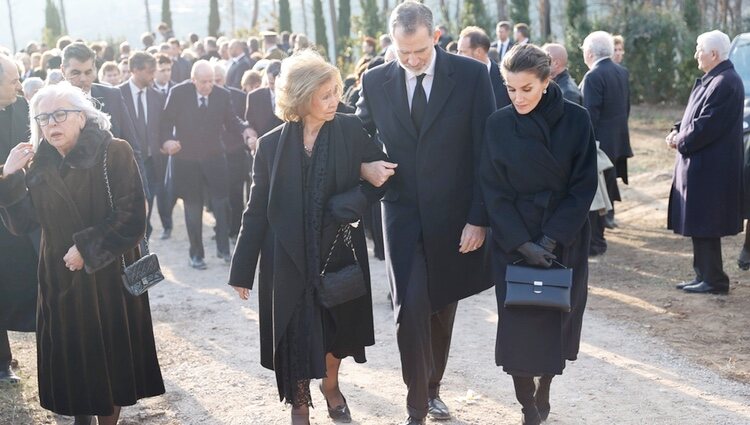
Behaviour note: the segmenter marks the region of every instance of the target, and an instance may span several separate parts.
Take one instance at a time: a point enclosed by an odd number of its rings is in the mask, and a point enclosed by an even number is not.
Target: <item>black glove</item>
[[[557,245],[557,242],[553,239],[545,235],[543,235],[536,243],[542,247],[549,252],[552,253],[555,249]]]
[[[538,244],[531,242],[526,242],[517,248],[517,251],[522,254],[527,263],[532,266],[537,266],[545,268],[551,267],[553,260],[557,258],[556,256]]]

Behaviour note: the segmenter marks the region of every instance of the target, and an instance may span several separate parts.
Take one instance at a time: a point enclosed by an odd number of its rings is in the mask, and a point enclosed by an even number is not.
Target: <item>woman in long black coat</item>
[[[538,424],[549,414],[549,388],[554,375],[562,374],[566,360],[575,360],[578,353],[583,314],[587,296],[589,226],[587,215],[597,187],[596,148],[589,117],[585,109],[564,99],[560,88],[549,79],[550,59],[545,52],[533,45],[516,46],[504,57],[502,68],[512,105],[493,113],[487,120],[485,150],[480,170],[482,188],[492,228],[491,260],[498,305],[499,319],[496,347],[496,363],[513,376],[516,395],[523,408],[524,424]],[[531,307],[506,308],[504,304],[506,292],[505,274],[507,265],[522,259],[531,266],[549,268],[553,259],[574,270],[571,297],[572,310],[568,313]],[[536,388],[533,377],[540,377]]]
[[[21,234],[40,226],[42,236],[39,269],[39,297],[37,319],[37,344],[39,391],[41,406],[61,415],[76,416],[76,424],[89,425],[91,415],[97,415],[99,425],[112,425],[117,423],[121,406],[133,406],[139,399],[165,393],[156,353],[148,296],[133,297],[123,288],[121,257],[129,264],[139,256],[138,243],[144,237],[146,223],[145,198],[132,150],[126,141],[112,138],[108,117],[96,109],[80,90],[66,83],[45,87],[34,96],[31,106],[32,143],[21,143],[12,150],[0,172],[0,212],[5,223],[14,234]],[[104,179],[105,152],[114,209],[110,206]]]
[[[253,185],[232,261],[229,282],[244,300],[253,286],[256,266],[260,260],[259,289],[261,365],[275,371],[280,400],[292,405],[292,423],[309,424],[310,379],[324,378],[321,387],[327,401],[329,414],[333,419],[350,420],[350,414],[345,400],[338,387],[338,369],[342,358],[352,356],[358,362],[365,362],[365,347],[374,344],[374,337],[367,251],[362,227],[351,228],[354,251],[366,279],[367,295],[329,309],[322,306],[317,297],[320,276],[339,227],[357,221],[369,203],[379,198],[381,191],[360,182],[360,163],[386,159],[385,155],[363,130],[361,123],[356,117],[336,113],[342,83],[337,69],[312,52],[304,52],[285,60],[276,88],[277,112],[286,122],[260,139],[255,158]],[[355,261],[352,251],[339,242],[327,270],[332,271]]]

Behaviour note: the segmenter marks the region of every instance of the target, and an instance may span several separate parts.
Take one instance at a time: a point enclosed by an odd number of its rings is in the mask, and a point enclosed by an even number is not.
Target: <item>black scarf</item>
[[[564,113],[564,99],[561,88],[554,81],[550,80],[549,86],[536,107],[528,114],[520,114],[516,112],[515,116],[519,134],[541,141],[545,146],[549,148],[551,143],[550,134],[550,129],[557,123]]]

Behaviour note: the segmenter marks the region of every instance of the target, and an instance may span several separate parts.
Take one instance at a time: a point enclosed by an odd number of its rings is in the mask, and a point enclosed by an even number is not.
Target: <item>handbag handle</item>
[[[567,269],[569,268],[556,260],[552,260],[552,263],[558,266],[563,269]],[[523,262],[527,261],[523,258],[521,258],[511,263],[512,265],[516,265],[522,262]]]
[[[104,180],[106,188],[111,211],[114,213],[115,209],[108,173],[108,152],[109,144],[108,142],[105,148],[103,159],[103,168]],[[148,255],[149,251],[148,240],[144,236],[144,255]],[[123,254],[120,257],[122,269],[125,270],[126,266]]]
[[[345,246],[350,247],[356,263],[358,264],[358,259],[351,240],[351,228],[349,224],[345,224],[340,226],[338,230],[335,238],[332,244],[327,257],[324,265],[320,274],[321,278],[325,275],[337,243],[342,233],[344,233],[344,240]]]

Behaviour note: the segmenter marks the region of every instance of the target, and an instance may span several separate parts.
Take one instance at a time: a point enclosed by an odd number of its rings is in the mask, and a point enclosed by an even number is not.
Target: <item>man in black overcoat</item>
[[[127,141],[133,150],[145,190],[148,192],[148,182],[141,150],[142,143],[138,138],[134,123],[124,101],[121,91],[117,88],[93,83],[96,78],[97,72],[95,66],[96,54],[85,43],[76,42],[66,46],[62,53],[62,59],[61,70],[66,81],[79,88],[94,100],[97,107],[110,116],[111,126],[110,131],[115,138],[119,138]]]
[[[462,56],[473,58],[484,64],[488,70],[496,102],[497,110],[510,104],[510,99],[497,63],[491,60],[488,55],[490,43],[490,40],[483,29],[474,26],[470,26],[463,29],[460,34],[458,44],[458,54]]]
[[[563,45],[554,43],[548,43],[542,47],[548,54],[551,59],[550,72],[550,76],[560,88],[565,99],[579,105],[583,105],[582,94],[575,81],[569,73],[567,66],[568,64],[568,56],[566,48]]]
[[[221,87],[215,87],[213,66],[208,61],[200,60],[193,66],[191,80],[177,85],[171,90],[161,119],[161,131],[162,149],[169,155],[173,156],[173,174],[176,196],[183,199],[187,229],[190,242],[190,267],[202,270],[206,268],[202,237],[202,220],[204,201],[204,192],[208,194],[213,212],[216,218],[216,233],[217,255],[228,263],[231,259],[228,240],[229,200],[229,181],[226,158],[220,135],[224,129],[242,134],[245,128],[241,120],[234,114],[229,93]]]
[[[31,235],[15,236],[8,231],[5,226],[0,226],[0,382],[16,382],[20,380],[11,367],[12,355],[7,331],[31,332],[35,331],[36,317],[38,252],[39,234]],[[0,163],[5,163],[11,149],[19,143],[29,142],[29,116],[28,105],[25,99],[17,94],[21,87],[18,69],[10,58],[0,54]]]
[[[148,204],[146,238],[150,236],[152,229],[150,220],[154,204],[154,198],[163,196],[164,176],[168,157],[161,152],[160,129],[161,114],[167,97],[153,88],[154,78],[156,67],[156,59],[148,53],[142,52],[135,52],[129,58],[131,77],[119,86],[127,108],[130,115],[133,119],[138,138],[148,184],[147,198]],[[163,228],[162,238],[165,239],[172,232],[171,209],[168,213],[159,211]]]
[[[364,74],[357,114],[371,135],[376,132],[390,158],[397,166],[383,201],[386,263],[394,307],[403,377],[408,389],[407,402],[408,424],[422,424],[429,411],[431,418],[450,419],[447,406],[439,399],[439,387],[447,361],[457,301],[491,287],[483,262],[483,248],[487,219],[477,176],[485,122],[496,107],[487,68],[475,60],[449,54],[435,47],[440,33],[433,28],[431,10],[420,3],[408,1],[396,6],[388,24],[399,60],[376,67]],[[375,163],[384,172],[393,172],[392,166]],[[365,178],[374,170],[363,164],[363,174]]]
[[[693,245],[695,280],[677,285],[678,289],[694,293],[727,293],[729,289],[729,279],[723,269],[720,237],[734,235],[742,231],[743,108],[744,100],[744,89],[742,80],[728,59],[730,41],[727,35],[719,31],[712,31],[698,36],[695,56],[700,70],[706,73],[695,83],[682,119],[666,138],[667,145],[677,150],[673,183],[670,193],[668,215],[668,228],[681,235],[691,237]]]
[[[275,79],[279,75],[281,68],[281,61],[277,60],[272,60],[267,66],[264,71],[263,82],[263,86],[256,89],[247,94],[244,119],[248,124],[256,133],[259,138],[271,130],[282,124],[282,122],[275,114]]]
[[[618,176],[627,185],[627,159],[633,156],[629,138],[628,119],[630,110],[629,93],[629,75],[627,70],[610,59],[615,49],[612,35],[603,31],[595,31],[586,37],[583,44],[584,61],[589,68],[580,85],[583,98],[583,104],[589,111],[596,139],[615,167],[604,171],[608,194],[613,204],[621,199],[617,183]],[[598,218],[592,225],[591,255],[602,254],[606,249],[604,234],[604,227],[614,228],[614,206],[607,216]]]
[[[241,81],[243,76],[246,71],[252,69],[255,63],[255,61],[251,59],[246,55],[243,47],[243,43],[240,40],[234,39],[229,43],[229,53],[231,58],[228,62],[228,67],[226,73],[226,86],[238,89],[241,89]]]

